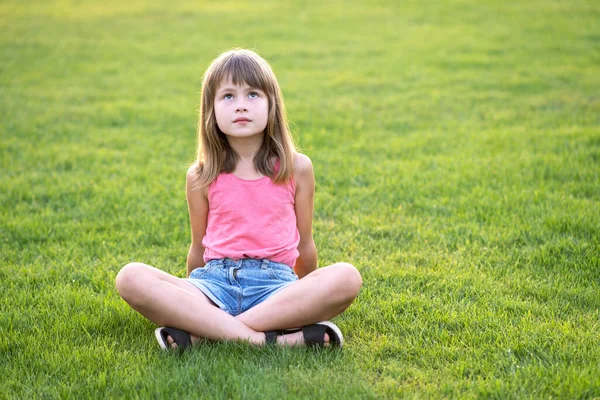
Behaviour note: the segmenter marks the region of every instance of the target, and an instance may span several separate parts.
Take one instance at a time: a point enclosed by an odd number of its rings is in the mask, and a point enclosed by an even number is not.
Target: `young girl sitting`
[[[202,88],[198,134],[197,161],[188,169],[186,190],[191,228],[191,244],[187,259],[188,279],[182,279],[141,263],[129,263],[116,276],[116,287],[122,298],[138,312],[161,327],[156,330],[156,337],[162,348],[185,348],[200,338],[212,340],[243,340],[258,344],[342,346],[344,337],[338,327],[328,320],[342,313],[356,297],[362,284],[361,276],[355,267],[344,262],[317,269],[317,253],[312,234],[313,202],[315,184],[311,160],[305,155],[296,152],[289,130],[281,91],[274,74],[268,63],[253,51],[237,49],[222,54],[214,60],[205,73]]]

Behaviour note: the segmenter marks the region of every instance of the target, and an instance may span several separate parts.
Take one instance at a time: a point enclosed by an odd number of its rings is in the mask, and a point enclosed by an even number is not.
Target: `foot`
[[[167,338],[168,345],[173,349],[177,349],[178,347],[178,345],[173,338],[169,335]],[[190,336],[192,344],[194,344],[198,339],[198,337],[190,334]]]
[[[166,350],[168,349],[185,348],[192,345],[197,338],[189,334],[189,332],[179,329],[171,327],[160,327],[155,330],[155,336],[161,348]]]
[[[264,333],[265,337],[264,339],[266,344],[275,344],[291,346],[295,346],[304,345],[320,347],[331,347],[333,346],[342,347],[344,341],[343,336],[339,328],[333,323],[329,321],[322,321],[314,324],[305,326],[300,329],[291,329],[280,331],[270,331]]]
[[[283,346],[304,346],[306,345],[302,331],[298,332],[277,336],[277,344]],[[173,349],[177,349],[178,346],[174,339],[169,335],[167,338],[168,345]],[[327,333],[324,336],[324,347],[328,347],[330,339]],[[198,340],[198,336],[190,335],[192,343],[193,344]]]
[[[277,344],[283,346],[291,346],[289,347],[298,346],[305,346],[307,345],[305,341],[304,335],[302,331],[297,332],[288,334],[280,335],[277,338]],[[329,347],[330,343],[330,336],[326,333],[324,333],[323,347]]]
[[[343,343],[343,335],[337,326],[333,323],[329,321],[323,321],[318,323],[302,327],[301,329],[289,329],[281,331],[272,331],[264,333],[256,332],[257,337],[253,339],[249,338],[250,342],[258,344],[277,344],[283,346],[301,346],[305,345],[327,347],[335,346],[342,347]],[[160,346],[164,349],[177,349],[180,347],[185,348],[195,343],[200,338],[180,329],[165,327],[160,327],[155,330],[155,335]]]

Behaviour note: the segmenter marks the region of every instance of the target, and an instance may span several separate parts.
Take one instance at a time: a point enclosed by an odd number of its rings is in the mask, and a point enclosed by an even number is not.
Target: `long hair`
[[[204,187],[209,185],[222,173],[232,173],[240,156],[230,147],[225,135],[218,127],[214,110],[215,96],[219,85],[224,79],[231,78],[234,85],[243,84],[262,90],[268,98],[268,117],[262,145],[253,161],[255,169],[262,174],[270,177],[276,183],[286,183],[292,178],[296,148],[289,129],[282,93],[275,76],[269,64],[255,52],[247,49],[234,49],[221,54],[215,59],[205,72],[202,85],[198,129],[198,143],[195,164],[197,172],[195,187]],[[275,171],[274,157],[279,159],[279,169]]]

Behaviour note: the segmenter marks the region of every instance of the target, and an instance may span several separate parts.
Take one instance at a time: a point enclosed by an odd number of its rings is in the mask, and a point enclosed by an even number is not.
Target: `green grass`
[[[119,2],[19,1],[0,1],[0,398],[95,398],[99,397],[246,398],[599,398],[600,392],[600,7],[596,1],[473,1],[275,2],[161,2],[123,4]],[[114,288],[114,276],[127,261],[140,260],[183,277],[190,233],[184,192],[186,167],[194,158],[197,109],[202,72],[219,52],[237,46],[254,48],[274,65],[299,145],[313,160],[317,178],[315,236],[322,265],[344,260],[357,265],[365,284],[352,308],[335,320],[348,339],[342,352],[299,349],[259,349],[240,344],[204,344],[181,356],[161,353],[153,337],[153,326],[121,301]]]

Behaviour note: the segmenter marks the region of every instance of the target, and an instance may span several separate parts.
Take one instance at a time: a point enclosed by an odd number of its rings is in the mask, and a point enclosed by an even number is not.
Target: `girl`
[[[339,328],[328,320],[343,312],[356,297],[362,284],[361,276],[355,267],[344,262],[317,269],[317,253],[312,234],[313,200],[315,184],[311,159],[296,151],[289,130],[281,91],[274,74],[268,63],[253,51],[237,49],[224,53],[214,60],[205,73],[202,86],[198,138],[197,161],[188,169],[186,190],[191,228],[191,244],[187,259],[188,279],[179,278],[142,263],[129,263],[116,276],[116,287],[122,298],[141,314],[161,327],[154,333],[162,348],[185,348],[200,338],[212,340],[243,340],[258,344],[342,346],[343,337]]]

